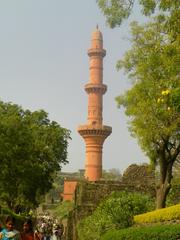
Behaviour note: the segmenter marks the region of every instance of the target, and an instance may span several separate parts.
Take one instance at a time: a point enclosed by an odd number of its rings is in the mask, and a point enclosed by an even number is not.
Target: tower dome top
[[[97,24],[96,29],[92,34],[92,38],[90,39],[94,40],[98,40],[102,41],[103,39],[101,31],[100,32],[99,28]]]
[[[94,48],[102,48],[103,46],[103,37],[101,32],[98,27],[98,26],[97,24],[96,30],[92,33],[91,40],[91,47]]]

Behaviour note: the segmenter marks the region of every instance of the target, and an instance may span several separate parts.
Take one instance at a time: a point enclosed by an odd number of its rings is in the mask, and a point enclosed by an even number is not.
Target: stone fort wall
[[[78,240],[77,236],[76,227],[79,221],[85,217],[91,214],[102,200],[109,196],[110,193],[114,191],[124,191],[124,190],[132,192],[139,192],[149,194],[155,197],[155,189],[154,174],[152,173],[143,177],[139,172],[139,176],[144,180],[137,178],[136,181],[131,181],[124,176],[121,181],[100,181],[96,182],[78,181],[74,197],[75,205],[74,209],[69,213],[68,219],[65,240]]]

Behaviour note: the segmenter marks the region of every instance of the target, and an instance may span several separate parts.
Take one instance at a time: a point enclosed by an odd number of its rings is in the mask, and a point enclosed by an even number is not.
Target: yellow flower
[[[162,90],[161,94],[164,95],[168,95],[170,92],[170,90],[166,89],[168,90]]]
[[[158,98],[157,101],[157,103],[160,103],[161,99],[162,98]]]
[[[172,109],[169,107],[166,109],[169,111]]]

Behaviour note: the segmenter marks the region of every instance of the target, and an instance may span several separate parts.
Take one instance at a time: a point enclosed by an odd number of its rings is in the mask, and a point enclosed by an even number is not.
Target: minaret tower
[[[104,126],[103,123],[102,113],[103,109],[103,95],[107,90],[107,86],[103,82],[103,58],[106,54],[106,52],[103,48],[103,39],[102,34],[99,30],[97,25],[97,28],[95,32],[93,32],[91,42],[91,47],[88,51],[88,55],[90,59],[90,75],[89,82],[85,86],[85,90],[88,95],[88,112],[87,123],[86,125],[82,125],[78,127],[78,131],[85,141],[86,147],[86,159],[85,174],[85,178],[89,181],[98,181],[102,176],[102,151],[104,140],[112,133],[112,128],[108,126]]]

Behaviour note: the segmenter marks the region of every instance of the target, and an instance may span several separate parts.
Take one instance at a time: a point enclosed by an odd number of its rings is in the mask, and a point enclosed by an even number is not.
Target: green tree
[[[133,78],[133,87],[122,96],[116,98],[119,106],[123,105],[126,109],[126,113],[130,118],[130,130],[133,136],[137,138],[140,145],[155,166],[159,167],[160,175],[160,179],[157,184],[157,208],[165,207],[166,197],[171,187],[172,171],[174,163],[179,160],[180,146],[179,135],[180,117],[179,113],[180,105],[180,101],[175,97],[180,94],[179,68],[180,44],[179,39],[174,39],[173,44],[171,36],[166,33],[165,25],[161,23],[161,18],[159,17],[152,22],[143,27],[139,26],[135,23],[132,24],[132,49],[126,52],[124,59],[118,62],[118,68],[124,68],[131,78]]]
[[[179,33],[179,29],[178,28],[180,23],[179,14],[179,0],[172,0],[174,1],[168,0],[97,0],[97,3],[102,12],[106,18],[108,25],[112,28],[117,27],[115,26],[120,26],[123,20],[127,19],[130,15],[132,11],[133,7],[136,2],[142,7],[142,12],[145,16],[149,16],[157,12],[162,15],[162,14],[167,17],[166,19],[169,30],[173,30],[173,32],[177,34]]]
[[[119,106],[124,106],[126,110],[126,114],[130,117],[129,128],[133,136],[137,138],[140,146],[160,172],[160,177],[157,183],[156,191],[157,193],[157,208],[165,207],[166,198],[171,188],[172,172],[174,163],[179,161],[180,145],[179,136],[180,114],[180,82],[179,78],[180,72],[179,66],[180,62],[180,40],[179,36],[180,14],[180,6],[178,0],[171,1],[163,0],[139,0],[140,5],[143,7],[143,13],[147,16],[156,13],[156,17],[150,19],[148,24],[141,26],[136,23],[132,23],[132,45],[131,50],[127,51],[123,59],[117,63],[117,69],[123,68],[130,78],[133,79],[133,87],[123,95],[116,98]],[[107,18],[107,21],[111,27],[119,26],[123,19],[127,18],[130,14],[135,0],[98,0],[98,4]]]
[[[54,174],[61,169],[62,164],[66,164],[68,141],[70,138],[70,131],[61,127],[55,122],[49,120],[46,112],[42,110],[32,112],[28,110],[23,110],[20,106],[9,103],[5,103],[1,101],[0,104],[0,166],[1,170],[0,179],[0,199],[2,203],[6,204],[9,208],[14,210],[19,206],[24,206],[34,207],[38,205],[39,196],[45,194],[52,186]]]

